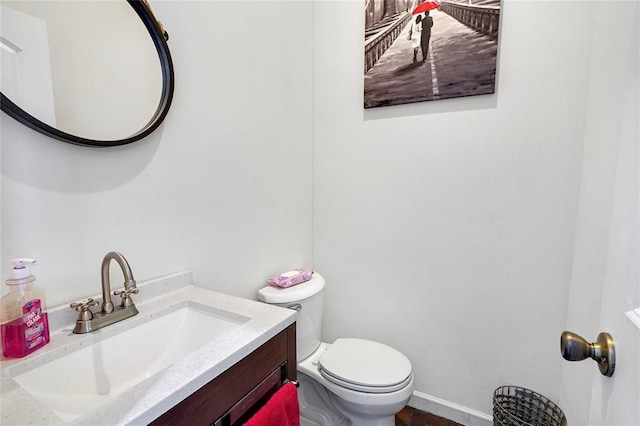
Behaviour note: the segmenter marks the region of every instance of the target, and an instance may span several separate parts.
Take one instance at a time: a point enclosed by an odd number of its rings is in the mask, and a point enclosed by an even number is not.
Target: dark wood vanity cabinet
[[[165,425],[178,426],[214,425],[219,426],[241,425],[257,412],[276,391],[285,383],[296,379],[296,327],[294,323],[253,352],[151,423],[155,426]]]

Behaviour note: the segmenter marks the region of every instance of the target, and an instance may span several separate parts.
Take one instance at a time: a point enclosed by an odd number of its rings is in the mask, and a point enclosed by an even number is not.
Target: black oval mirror
[[[171,105],[174,83],[173,66],[167,42],[167,36],[145,0],[79,2],[75,1],[48,1],[2,0],[0,45],[2,53],[2,81],[0,94],[2,111],[31,128],[50,137],[77,145],[103,147],[122,145],[137,141],[151,134],[163,121]]]

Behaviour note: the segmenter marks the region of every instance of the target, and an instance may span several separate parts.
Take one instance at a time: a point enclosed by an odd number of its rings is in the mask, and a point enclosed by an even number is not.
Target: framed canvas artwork
[[[499,23],[501,0],[453,0],[431,1],[409,0],[365,0],[364,65],[364,108],[370,108],[469,96],[491,94],[495,92]]]

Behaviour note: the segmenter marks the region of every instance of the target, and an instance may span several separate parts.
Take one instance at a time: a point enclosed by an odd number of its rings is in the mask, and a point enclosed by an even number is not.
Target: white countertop
[[[51,335],[51,340],[49,344],[26,357],[18,359],[3,358],[0,362],[1,386],[0,424],[4,426],[53,425],[146,425],[222,373],[294,322],[296,318],[295,311],[232,296],[193,286],[190,272],[184,272],[137,284],[141,292],[133,297],[140,314],[89,334],[79,335],[71,333],[78,314],[67,305],[48,310]],[[103,339],[144,322],[168,307],[190,301],[196,302],[252,318],[240,326],[178,361],[118,396],[106,407],[99,409],[72,422],[65,422],[14,381],[13,377],[25,371],[53,360],[64,354],[95,342],[97,333]]]

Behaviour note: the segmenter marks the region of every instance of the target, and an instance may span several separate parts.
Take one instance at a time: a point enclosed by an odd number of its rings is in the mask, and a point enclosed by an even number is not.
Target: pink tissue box
[[[313,271],[309,269],[297,269],[295,270],[286,272],[279,275],[271,278],[267,281],[269,285],[276,287],[282,288],[286,288],[308,281],[312,278]]]

